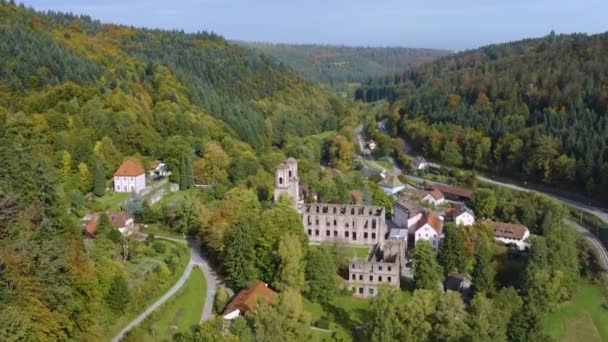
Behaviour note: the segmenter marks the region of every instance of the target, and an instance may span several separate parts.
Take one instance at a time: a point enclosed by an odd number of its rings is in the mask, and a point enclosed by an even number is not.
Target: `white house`
[[[446,219],[454,222],[456,226],[472,226],[475,222],[475,218],[474,214],[472,210],[463,205],[460,205],[453,208],[448,208],[445,213]]]
[[[166,167],[165,163],[159,160],[155,160],[149,163],[149,175],[152,177],[156,177],[160,176],[162,177],[170,175]]]
[[[528,239],[530,235],[528,228],[520,224],[515,224],[499,222],[495,222],[489,219],[482,222],[494,230],[494,234],[495,240],[500,241],[506,244],[511,244],[516,246],[520,250],[524,250],[530,247]]]
[[[412,165],[415,171],[416,170],[423,170],[427,169],[429,165],[427,161],[421,156],[418,156],[413,160]]]
[[[422,200],[427,202],[435,206],[439,206],[445,202],[445,198],[443,194],[439,190],[435,189],[434,189],[430,192],[425,196],[424,196]]]
[[[129,216],[129,214],[125,212],[108,212],[107,215],[113,227],[119,231],[122,235],[126,236],[130,235],[134,232],[136,228],[135,223],[133,218]]]
[[[409,234],[414,236],[414,244],[421,240],[427,240],[436,250],[442,237],[443,222],[440,217],[435,214],[431,212],[426,212],[421,214],[421,218],[410,227],[408,227]]]
[[[396,175],[388,175],[378,183],[378,185],[388,196],[396,194],[405,189],[405,185],[400,181]]]
[[[131,160],[127,160],[122,164],[114,174],[114,192],[134,192],[138,193],[142,191],[146,187],[145,178],[145,170],[137,163]]]
[[[377,146],[375,142],[373,141],[375,140],[369,140],[367,144],[370,150],[373,151],[376,147]]]

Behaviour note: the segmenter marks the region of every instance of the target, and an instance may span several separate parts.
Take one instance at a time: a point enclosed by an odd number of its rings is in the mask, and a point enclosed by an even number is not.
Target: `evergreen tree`
[[[256,253],[254,237],[254,232],[253,220],[248,218],[241,218],[236,224],[232,231],[224,260],[224,266],[226,270],[226,281],[229,286],[236,290],[248,287],[252,282],[258,278],[259,272],[256,266]]]
[[[192,188],[194,183],[193,178],[192,165],[192,161],[190,157],[185,154],[182,154],[180,160],[180,166],[179,170],[180,174],[179,181],[180,190],[186,190]]]
[[[307,289],[306,286],[303,265],[304,257],[298,237],[292,233],[288,233],[280,238],[278,246],[278,254],[280,261],[279,266],[278,275],[274,283],[276,288],[279,290],[283,290],[289,288],[299,292],[303,292]]]
[[[451,272],[457,271],[458,272],[462,272],[466,270],[467,259],[465,253],[463,237],[458,231],[454,224],[449,223],[444,226],[445,235],[438,252],[438,262],[443,267],[444,273],[446,276]]]
[[[135,218],[139,218],[142,216],[144,209],[144,202],[141,196],[134,191],[131,193],[130,197],[125,204],[125,210],[130,216]]]
[[[118,314],[123,313],[130,299],[130,293],[129,289],[128,284],[124,277],[120,275],[115,277],[113,282],[106,297],[106,301],[111,310]]]
[[[413,272],[415,284],[417,289],[439,290],[439,288],[442,277],[441,267],[437,263],[434,250],[431,244],[425,240],[419,240],[416,244],[413,255]]]
[[[100,197],[104,195],[106,187],[106,183],[105,174],[103,167],[101,163],[97,163],[95,170],[94,179],[94,194],[98,197]]]
[[[474,257],[475,257],[475,263],[472,274],[473,282],[472,287],[473,293],[484,293],[489,296],[493,295],[495,291],[492,261],[492,244],[485,235],[481,235],[480,241],[477,244]]]
[[[337,269],[336,261],[329,249],[325,246],[316,246],[309,249],[306,264],[306,279],[308,286],[306,293],[307,297],[314,302],[325,303],[332,299],[337,291],[336,281]]]

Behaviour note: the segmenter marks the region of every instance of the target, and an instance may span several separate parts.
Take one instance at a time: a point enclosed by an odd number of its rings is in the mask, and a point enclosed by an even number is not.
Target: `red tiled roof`
[[[85,234],[91,238],[94,238],[96,234],[98,223],[98,218],[97,216],[93,216],[91,220],[86,224],[84,230]]]
[[[433,189],[430,193],[431,196],[436,200],[440,200],[445,198],[442,192],[436,189]]]
[[[268,304],[272,304],[275,299],[277,294],[267,286],[264,282],[260,281],[256,281],[249,289],[244,289],[240,291],[237,295],[228,305],[224,311],[225,314],[233,311],[238,309],[243,314],[253,309],[257,303],[258,298],[264,298]]]
[[[144,169],[137,163],[131,160],[127,160],[122,164],[114,174],[114,176],[122,176],[131,177],[138,176],[145,173]]]
[[[427,224],[433,228],[437,233],[437,234],[441,234],[442,232],[443,225],[443,221],[435,214],[431,212],[425,212],[422,217],[417,223],[415,227],[414,232],[418,230],[426,224]]]
[[[472,195],[473,191],[466,189],[453,187],[445,185],[436,184],[431,187],[435,190],[437,190],[445,194],[455,195],[464,198],[470,199]]]
[[[496,237],[506,238],[510,239],[521,240],[524,238],[525,234],[528,230],[528,228],[520,224],[513,224],[509,223],[497,222],[487,219],[482,222],[487,225],[493,229]]]
[[[118,228],[122,228],[126,226],[126,222],[131,218],[127,212],[108,212],[107,215],[113,227]]]

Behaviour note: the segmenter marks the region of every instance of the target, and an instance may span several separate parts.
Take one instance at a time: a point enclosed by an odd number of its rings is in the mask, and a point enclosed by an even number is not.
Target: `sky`
[[[187,32],[212,31],[232,40],[283,43],[310,43],[361,46],[395,46],[465,50],[489,44],[543,36],[553,30],[557,33],[571,33],[575,32],[596,33],[608,31],[608,0],[366,0],[161,0],[24,0],[24,4],[39,10],[56,10],[89,15],[104,22],[165,29],[182,29]]]

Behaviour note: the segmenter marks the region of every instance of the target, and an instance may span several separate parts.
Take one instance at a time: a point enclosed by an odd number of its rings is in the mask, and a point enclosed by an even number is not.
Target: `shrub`
[[[227,305],[229,300],[229,296],[228,294],[223,287],[222,287],[218,285],[216,287],[216,292],[215,296],[214,305],[215,312],[219,314],[223,312],[223,311]]]
[[[159,241],[157,241],[153,243],[152,247],[158,254],[162,254],[166,252],[166,245],[163,243]]]

